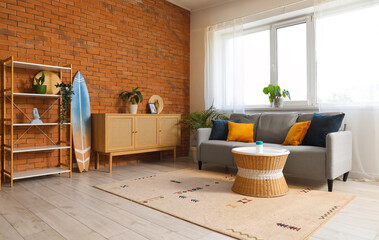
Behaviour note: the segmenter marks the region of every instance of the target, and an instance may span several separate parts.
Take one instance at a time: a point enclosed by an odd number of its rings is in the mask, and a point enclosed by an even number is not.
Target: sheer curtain
[[[244,43],[240,37],[243,36],[243,27],[242,18],[231,21],[206,28],[206,35],[205,44],[206,48],[205,71],[205,107],[208,108],[213,104],[217,109],[229,112],[244,113],[244,59],[242,58],[244,49]]]
[[[318,100],[321,111],[341,111],[346,113],[344,121],[348,130],[353,132],[353,168],[350,176],[361,179],[379,180],[379,79],[378,75],[379,61],[379,9],[378,0],[331,0],[327,1],[319,0],[315,2],[317,75]]]

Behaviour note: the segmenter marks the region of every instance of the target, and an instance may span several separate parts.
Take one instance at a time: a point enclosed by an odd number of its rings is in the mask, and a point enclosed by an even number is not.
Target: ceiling
[[[186,9],[190,11],[195,11],[207,8],[213,7],[219,5],[221,5],[227,2],[234,1],[232,0],[166,0],[176,5]]]

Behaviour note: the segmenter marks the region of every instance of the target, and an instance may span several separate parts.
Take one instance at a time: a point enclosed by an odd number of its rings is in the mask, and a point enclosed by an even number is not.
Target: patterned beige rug
[[[305,239],[311,236],[319,227],[350,202],[355,196],[336,193],[291,187],[287,195],[275,198],[258,198],[239,195],[231,191],[234,179],[233,177],[218,173],[188,169],[170,172],[96,186],[97,188],[174,216],[209,229],[240,239]]]

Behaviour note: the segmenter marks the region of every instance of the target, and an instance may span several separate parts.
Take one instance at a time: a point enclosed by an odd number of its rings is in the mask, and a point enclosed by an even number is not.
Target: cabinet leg
[[[98,171],[99,167],[99,152],[96,152],[96,168]]]
[[[176,146],[173,150],[174,164],[176,161]]]
[[[109,173],[112,173],[112,154],[109,154]]]

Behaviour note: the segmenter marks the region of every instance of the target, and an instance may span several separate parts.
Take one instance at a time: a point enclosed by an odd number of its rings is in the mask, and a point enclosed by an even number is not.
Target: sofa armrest
[[[332,180],[351,170],[352,166],[352,133],[349,131],[341,131],[337,132],[329,133],[326,138],[326,175],[327,179]]]
[[[200,147],[201,143],[207,140],[209,140],[209,136],[210,138],[212,128],[199,128],[197,131],[197,160],[200,161],[201,161],[200,156],[200,151],[201,151]]]

